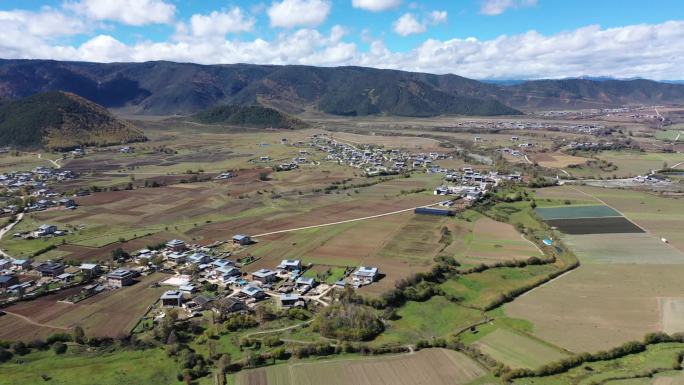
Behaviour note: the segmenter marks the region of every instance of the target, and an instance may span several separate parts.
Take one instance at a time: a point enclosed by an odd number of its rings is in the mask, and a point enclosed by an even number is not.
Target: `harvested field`
[[[560,219],[545,221],[549,226],[553,227],[566,234],[603,234],[626,233],[643,233],[645,231],[630,221],[623,217],[603,217],[601,218]]]
[[[680,297],[672,298],[674,297],[661,297],[659,300],[659,305],[661,313],[661,319],[662,331],[669,333],[678,333],[684,331],[684,298]]]
[[[630,234],[607,234],[567,235],[563,236],[563,242],[572,250],[582,263],[601,264],[609,263],[620,264],[684,264],[684,254],[667,244],[647,233],[632,233]]]
[[[499,328],[479,339],[474,345],[484,353],[512,368],[528,368],[533,369],[541,366],[547,363],[559,360],[569,355],[560,350],[533,338],[504,328]]]
[[[566,185],[561,186],[554,186],[535,189],[533,190],[535,197],[539,200],[545,199],[562,200],[569,200],[575,202],[598,202],[580,191],[579,191],[573,187]]]
[[[546,221],[550,220],[569,219],[597,218],[610,217],[621,217],[620,213],[610,207],[602,205],[588,205],[586,206],[572,206],[550,207],[541,207],[535,209],[536,214]]]
[[[65,329],[45,326],[40,326],[27,320],[22,317],[7,313],[9,314],[0,315],[0,339],[7,341],[19,340],[30,341],[38,339],[43,340],[52,334],[65,332]]]
[[[91,247],[75,245],[60,245],[57,250],[65,252],[63,256],[64,260],[68,261],[89,262],[103,262],[111,259],[111,252],[117,248],[121,248],[129,253],[142,249],[150,245],[158,244],[176,238],[182,238],[174,234],[162,231],[162,232],[128,241],[123,243],[117,242],[101,247]]]
[[[156,274],[141,278],[139,282],[131,286],[96,295],[76,304],[58,302],[62,299],[79,292],[80,288],[69,289],[54,295],[42,297],[35,300],[22,302],[4,309],[8,313],[23,317],[25,321],[33,324],[36,330],[28,330],[26,334],[21,334],[16,330],[12,333],[14,339],[27,340],[34,338],[36,334],[51,334],[54,329],[68,329],[80,324],[88,336],[101,336],[116,337],[123,334],[128,334],[149,306],[154,303],[165,289],[161,287],[150,288],[150,284],[161,280],[164,276]]]
[[[426,150],[439,150],[444,151],[445,149],[440,146],[440,142],[434,139],[421,137],[407,136],[370,135],[365,135],[342,132],[336,132],[331,134],[332,137],[337,140],[345,143],[371,145],[384,146],[390,148],[419,149]]]
[[[346,360],[338,360],[270,366],[266,368],[241,372],[236,375],[235,385],[350,385],[457,385],[466,384],[484,375],[485,371],[475,362],[461,353],[443,349],[426,349],[413,354],[409,354],[376,358],[370,358]]]
[[[552,343],[575,352],[592,351],[610,348],[631,340],[641,340],[646,333],[662,330],[659,297],[684,297],[684,288],[681,284],[681,277],[684,272],[684,265],[602,265],[594,264],[581,266],[577,269],[518,298],[513,302],[505,306],[506,313],[512,317],[530,320],[534,325],[534,334],[539,337]],[[677,320],[669,320],[670,325],[676,324]]]
[[[574,164],[581,164],[585,163],[588,159],[586,158],[574,156],[556,152],[557,153],[533,153],[529,156],[533,162],[535,162],[541,166],[547,168],[564,168]]]

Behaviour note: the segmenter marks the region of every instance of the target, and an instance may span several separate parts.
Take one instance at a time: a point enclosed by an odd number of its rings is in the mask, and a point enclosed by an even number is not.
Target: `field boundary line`
[[[544,219],[544,221],[559,220],[565,220],[584,219],[591,219],[610,218],[627,218],[623,215],[619,215],[617,216],[608,216],[588,217],[582,217],[562,218],[552,218]]]
[[[578,270],[581,265],[576,268],[571,269],[546,282],[540,285],[536,286],[516,297],[514,300],[516,300],[525,296],[530,293],[551,283],[573,272]]]
[[[378,218],[386,216],[398,214],[414,210],[420,208],[425,208],[437,205],[438,203],[429,204],[421,206],[413,207],[405,209],[369,216],[334,222],[316,225],[307,226],[289,229],[281,230],[254,235],[251,237],[258,237],[303,230],[323,227],[354,222]]]

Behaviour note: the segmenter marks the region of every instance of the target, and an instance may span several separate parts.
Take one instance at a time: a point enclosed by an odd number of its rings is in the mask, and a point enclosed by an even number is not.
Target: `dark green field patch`
[[[605,217],[601,218],[590,218],[568,219],[545,220],[549,226],[553,227],[566,234],[604,234],[627,233],[644,233],[644,230],[623,217]]]
[[[588,206],[572,206],[536,208],[535,211],[544,221],[554,220],[567,219],[592,218],[613,217],[621,217],[621,214],[615,210],[605,205],[592,205]]]

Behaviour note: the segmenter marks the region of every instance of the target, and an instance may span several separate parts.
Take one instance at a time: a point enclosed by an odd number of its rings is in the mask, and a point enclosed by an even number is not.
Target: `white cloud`
[[[279,27],[290,28],[300,26],[314,27],[323,23],[329,14],[331,9],[331,3],[327,0],[284,0],[272,3],[267,12],[270,19],[271,27]]]
[[[411,13],[406,13],[403,15],[393,23],[393,28],[394,32],[402,36],[407,36],[409,35],[422,33],[427,30],[427,26],[423,23],[418,21],[418,19]]]
[[[429,16],[429,19],[431,23],[436,25],[437,24],[445,23],[447,21],[448,15],[447,11],[432,11]]]
[[[40,20],[39,16],[2,12],[0,16],[0,24],[10,27],[0,29],[0,58],[32,58],[108,62],[162,60],[193,62],[208,64],[241,62],[271,64],[298,64],[331,66],[344,65],[356,65],[437,73],[453,73],[473,78],[557,78],[582,75],[626,77],[644,77],[658,79],[681,79],[684,66],[684,21],[672,21],[659,24],[644,24],[604,29],[594,25],[547,36],[534,31],[516,35],[503,35],[493,39],[457,38],[444,40],[428,39],[413,49],[401,52],[391,50],[377,38],[370,41],[368,50],[361,50],[354,44],[346,41],[346,30],[340,26],[333,27],[326,33],[307,28],[281,32],[271,39],[191,39],[160,42],[141,41],[136,43],[126,44],[107,34],[97,36],[80,45],[63,45],[60,39],[54,39],[50,32],[65,34],[70,29],[55,25],[32,25],[31,20]]]
[[[398,7],[402,2],[402,0],[352,0],[352,5],[354,8],[358,8],[376,12],[384,11]]]
[[[92,19],[97,20],[107,20],[116,21],[127,25],[140,26],[150,24],[161,24],[173,22],[176,6],[163,0],[81,0],[74,3],[66,3],[65,7],[71,9]]]
[[[402,36],[406,36],[414,34],[418,34],[426,32],[428,28],[428,25],[435,25],[447,22],[448,15],[446,11],[433,11],[420,20],[412,13],[406,13],[403,15],[393,23],[393,31]]]
[[[86,31],[86,24],[78,18],[71,17],[60,11],[50,8],[44,8],[37,12],[17,10],[13,11],[0,11],[0,23],[2,26],[0,33],[8,34],[13,33],[25,34],[31,36],[50,38],[53,37],[75,35]]]
[[[192,15],[188,25],[181,23],[177,25],[177,36],[180,40],[189,36],[199,38],[224,38],[226,34],[231,33],[249,32],[253,30],[255,23],[255,19],[247,15],[238,6],[226,11],[214,11],[209,14],[196,14]]]
[[[480,10],[481,13],[487,15],[498,15],[504,12],[509,9],[515,8],[528,7],[533,6],[537,4],[537,0],[483,0]]]

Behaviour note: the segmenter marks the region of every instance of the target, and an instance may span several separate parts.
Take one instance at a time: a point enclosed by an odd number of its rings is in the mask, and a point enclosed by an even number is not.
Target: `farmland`
[[[621,211],[625,216],[657,237],[666,239],[675,247],[684,253],[684,235],[680,230],[684,225],[684,207],[680,198],[661,197],[653,194],[635,191],[611,189],[605,189],[583,186],[578,186],[577,189],[594,196]]]
[[[29,323],[34,327],[22,326],[23,334],[16,330],[3,329],[3,333],[0,338],[9,338],[29,340],[37,338],[43,338],[57,331],[67,331],[71,328],[78,325],[84,329],[89,336],[114,337],[127,334],[137,323],[139,319],[153,303],[157,301],[164,288],[151,288],[149,285],[162,279],[163,275],[150,275],[131,286],[96,295],[80,302],[73,304],[59,301],[69,295],[77,293],[79,289],[55,295],[51,295],[27,302],[23,302],[4,309],[7,314],[0,318],[7,319],[24,324]]]
[[[496,221],[472,211],[468,211],[461,214],[452,230],[452,243],[443,250],[442,254],[453,256],[463,263],[468,264],[490,264],[506,260],[526,259],[534,256],[541,257],[541,253],[534,244],[526,239],[510,224]]]
[[[498,361],[504,363],[513,368],[528,368],[533,369],[547,363],[559,360],[568,356],[568,354],[548,344],[507,328],[496,328],[480,338],[473,344],[478,348]]]
[[[158,304],[135,330],[131,339],[124,338],[167,287],[149,287],[166,276],[154,272],[133,286],[104,292],[73,305],[58,301],[81,288],[8,306],[0,317],[0,340],[44,340],[83,327],[87,337],[114,337],[99,347],[68,340],[68,352],[58,358],[49,345],[0,364],[0,374],[17,383],[38,383],[43,372],[55,383],[79,383],[87,366],[123,383],[175,383],[179,377],[200,385],[211,384],[224,354],[230,364],[226,371],[230,384],[343,384],[453,384],[486,385],[502,382],[493,374],[518,369],[535,369],[581,352],[608,349],[655,331],[684,332],[682,206],[678,199],[626,190],[613,190],[576,185],[526,188],[555,182],[558,168],[580,176],[622,176],[677,161],[679,154],[630,151],[603,151],[570,155],[558,149],[567,141],[582,138],[571,133],[528,130],[480,132],[451,130],[460,117],[417,120],[377,117],[316,120],[313,129],[289,131],[196,125],[178,120],[142,122],[150,139],[127,154],[114,147],[92,149],[82,158],[66,158],[63,165],[82,174],[57,186],[59,192],[91,191],[89,195],[75,197],[77,210],[55,208],[27,213],[11,232],[27,234],[43,224],[54,224],[67,235],[34,239],[3,237],[0,246],[13,256],[40,261],[99,262],[107,272],[117,267],[188,274],[194,285],[181,299],[207,299],[207,307],[192,313],[177,305],[175,311]],[[447,153],[447,159],[435,156],[433,166],[367,177],[363,165],[349,165],[316,146],[314,134],[360,146],[359,153],[378,151],[394,156],[390,150]],[[347,301],[357,310],[382,327],[368,339],[333,340],[318,327],[324,308]],[[471,206],[465,199],[456,199],[453,217],[414,214],[414,208],[457,198],[433,195],[436,186],[461,184],[489,191]],[[170,262],[171,250],[163,245],[172,238],[185,241],[190,253],[207,253],[211,260],[236,260],[241,280],[228,282],[205,263]],[[518,380],[517,384],[559,384],[614,369],[607,363],[592,363],[592,371]],[[258,282],[253,273],[260,269],[274,269],[284,259],[301,260],[301,270],[279,273],[276,282]],[[126,260],[113,259],[119,248],[131,253],[152,245],[160,249],[161,262],[148,262],[135,255]],[[378,267],[378,278],[357,288],[351,275],[360,266]],[[465,166],[486,175],[487,183],[450,181],[446,173],[465,173]],[[528,157],[501,156],[493,150],[517,146],[518,141],[534,143]],[[228,297],[245,306],[245,314],[219,314],[217,302]],[[585,163],[594,156],[614,163],[618,170],[609,172]],[[265,299],[247,298],[241,288],[247,282],[264,290]],[[320,281],[306,293],[296,284],[299,274]],[[308,158],[290,171],[276,171],[276,166],[300,156]],[[305,303],[289,309],[279,294],[294,293]],[[669,353],[658,349],[639,357],[661,363]],[[234,234],[250,234],[256,243],[240,245],[229,241]],[[31,165],[45,162],[31,153],[17,157]],[[0,166],[17,167],[8,154]],[[332,285],[346,279],[351,292]],[[227,179],[214,179],[218,174],[231,171]],[[147,370],[136,372],[133,365],[144,365]],[[626,363],[610,364],[629,370]],[[1,348],[15,352],[9,343]]]
[[[679,264],[684,263],[684,254],[649,234],[645,233],[632,234],[621,234],[567,235],[563,236],[563,240],[567,246],[573,250],[582,263],[649,264]]]
[[[506,313],[512,317],[530,320],[534,325],[534,334],[538,337],[574,352],[591,351],[609,348],[630,340],[639,339],[647,333],[661,330],[661,310],[659,304],[659,297],[684,297],[684,292],[677,277],[684,273],[684,265],[603,265],[594,264],[582,266],[576,270],[561,277],[556,280],[525,295],[505,307]]]
[[[485,371],[476,363],[460,353],[441,349],[427,349],[414,354],[375,358],[325,361],[310,363],[294,363],[239,373],[235,380],[235,385],[310,385],[319,384],[321,378],[325,378],[327,383],[337,385],[349,384],[366,385],[384,384],[411,385],[427,384],[442,385],[453,385],[466,384],[484,375]]]
[[[661,153],[649,152],[627,151],[604,151],[597,154],[596,158],[614,165],[618,168],[614,170],[604,170],[592,167],[570,168],[564,168],[566,172],[579,177],[611,177],[614,175],[620,177],[631,177],[646,174],[653,170],[657,170],[662,168],[666,165],[673,165],[684,160],[684,155],[676,153]]]

